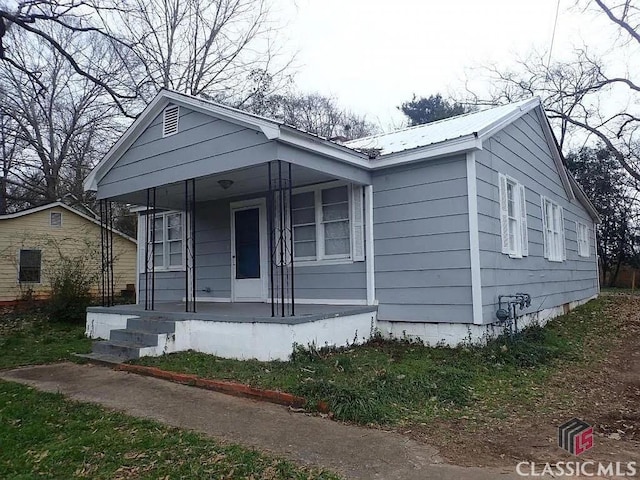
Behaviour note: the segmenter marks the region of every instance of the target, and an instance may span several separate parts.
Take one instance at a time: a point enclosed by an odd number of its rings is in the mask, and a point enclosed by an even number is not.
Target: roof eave
[[[371,161],[371,165],[373,169],[387,168],[398,165],[411,163],[423,160],[439,158],[482,149],[482,142],[475,133],[457,138],[425,146],[393,153],[381,156]]]

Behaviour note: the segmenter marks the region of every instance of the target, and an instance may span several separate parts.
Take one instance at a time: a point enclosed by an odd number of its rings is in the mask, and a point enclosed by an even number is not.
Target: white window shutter
[[[544,258],[549,258],[549,250],[548,246],[549,240],[547,232],[546,213],[546,200],[544,196],[541,196],[542,227],[543,233],[543,249],[544,255],[543,253]]]
[[[523,184],[518,184],[520,207],[520,217],[521,239],[521,252],[522,256],[528,256],[528,230],[527,221],[525,188]]]
[[[566,245],[565,236],[565,227],[563,209],[562,207],[558,207],[559,214],[560,218],[561,236],[560,235],[561,240],[562,258],[563,261],[567,259]]]
[[[502,174],[499,174],[499,186],[500,208],[501,237],[502,245],[502,253],[508,254],[510,253],[509,244],[509,232],[508,209],[508,203],[507,180],[506,176]]]
[[[589,229],[586,224],[583,225],[585,244],[585,256],[588,257],[590,256],[590,244],[589,233]]]
[[[352,259],[355,261],[364,261],[365,257],[364,219],[364,213],[363,190],[362,186],[353,184],[351,188],[351,199],[352,213],[351,217],[352,235]]]

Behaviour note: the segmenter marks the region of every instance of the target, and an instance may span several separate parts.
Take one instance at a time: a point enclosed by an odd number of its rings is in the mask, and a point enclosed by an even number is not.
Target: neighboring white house
[[[139,305],[137,309],[91,309],[88,314],[88,333],[105,338],[116,325],[126,331],[128,318],[161,315],[176,339],[153,350],[118,349],[125,355],[148,354],[191,348],[232,357],[286,358],[293,343],[340,344],[367,337],[372,327],[392,336],[411,335],[433,343],[444,341],[450,344],[496,332],[500,295],[528,294],[531,304],[518,312],[520,325],[535,319],[546,320],[596,296],[599,292],[595,237],[596,210],[568,172],[538,98],[340,144],[301,131],[280,122],[163,89],[86,180],[85,188],[96,191],[98,198],[141,205],[139,239]]]

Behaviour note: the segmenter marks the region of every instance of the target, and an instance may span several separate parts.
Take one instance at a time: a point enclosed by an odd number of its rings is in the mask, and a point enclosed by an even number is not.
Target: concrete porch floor
[[[123,315],[135,315],[141,317],[160,317],[171,320],[196,320],[224,322],[235,322],[297,324],[338,317],[354,315],[376,311],[378,306],[301,304],[295,306],[295,316],[287,315],[283,317],[279,315],[280,310],[276,307],[276,317],[271,317],[271,303],[228,303],[198,302],[196,306],[196,313],[185,312],[185,302],[156,302],[154,310],[144,310],[144,304],[126,305],[121,305],[110,307],[89,307],[86,312],[99,313],[107,313]]]

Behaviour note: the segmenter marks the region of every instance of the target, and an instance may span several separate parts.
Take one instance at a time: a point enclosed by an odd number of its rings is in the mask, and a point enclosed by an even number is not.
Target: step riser
[[[175,322],[171,321],[156,320],[141,318],[131,318],[127,320],[127,329],[141,331],[148,333],[158,334],[167,333],[175,333]]]
[[[111,330],[110,335],[110,340],[120,342],[134,343],[143,346],[158,346],[158,334],[152,333],[133,331],[117,329],[119,330]]]
[[[136,359],[140,357],[140,349],[135,347],[131,347],[118,345],[114,345],[107,342],[97,342],[93,344],[92,351],[94,353],[108,355],[122,359],[127,360],[132,359]]]

